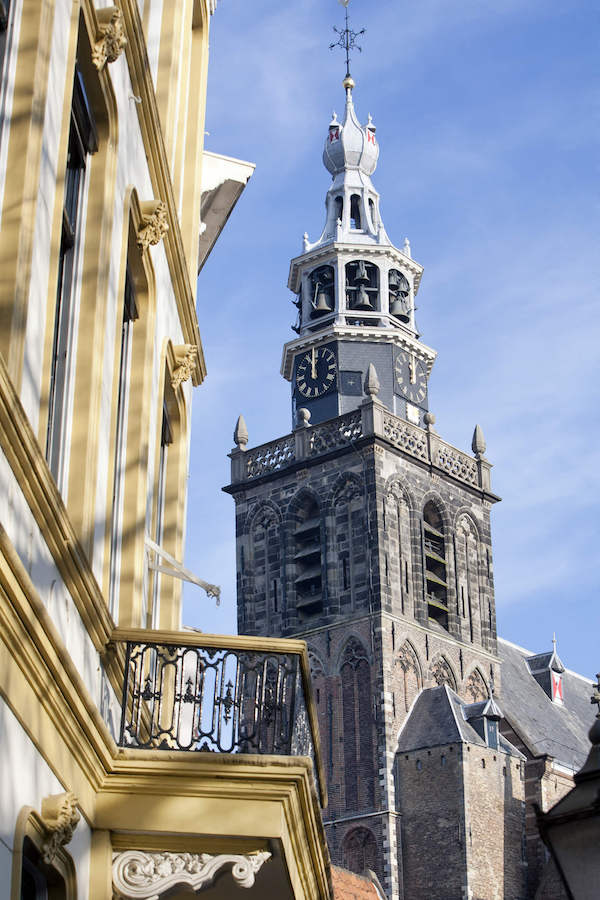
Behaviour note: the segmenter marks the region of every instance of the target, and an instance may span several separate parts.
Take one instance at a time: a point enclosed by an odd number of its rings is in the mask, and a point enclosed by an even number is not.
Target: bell
[[[318,315],[331,312],[333,309],[330,296],[323,290],[319,290],[316,294],[315,300],[313,302],[313,311],[312,315]]]
[[[368,293],[362,284],[361,284],[358,289],[356,300],[353,308],[357,309],[372,310],[374,309],[373,304],[370,297]]]
[[[410,312],[407,306],[407,299],[405,295],[400,294],[390,298],[390,314],[394,316],[404,323],[408,323],[410,320]]]
[[[365,284],[369,282],[369,278],[364,261],[360,260],[358,264],[354,281],[358,284]]]

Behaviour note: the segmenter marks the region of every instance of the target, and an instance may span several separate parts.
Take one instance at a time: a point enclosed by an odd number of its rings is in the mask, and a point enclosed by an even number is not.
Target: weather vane
[[[358,32],[353,31],[349,26],[348,7],[350,0],[338,0],[345,9],[345,28],[341,30],[334,26],[333,29],[338,36],[338,40],[329,45],[331,50],[338,46],[345,50],[346,58],[346,78],[350,77],[350,51],[356,49],[362,53],[362,48],[356,43],[356,39],[365,33],[365,28]]]

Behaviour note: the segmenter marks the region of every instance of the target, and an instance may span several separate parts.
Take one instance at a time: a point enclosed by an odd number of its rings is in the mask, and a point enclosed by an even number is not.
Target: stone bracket
[[[215,855],[203,853],[149,852],[138,850],[128,850],[114,854],[112,871],[114,900],[156,900],[175,887],[188,887],[197,892],[211,884],[218,873],[226,866],[231,866],[231,874],[236,885],[243,888],[250,888],[254,885],[256,873],[271,856],[270,852],[262,851],[252,854],[225,854]]]
[[[95,66],[99,71],[103,69],[107,62],[112,63],[117,59],[127,44],[122,13],[117,6],[110,6],[95,11],[98,24],[98,37],[92,49],[92,59]]]

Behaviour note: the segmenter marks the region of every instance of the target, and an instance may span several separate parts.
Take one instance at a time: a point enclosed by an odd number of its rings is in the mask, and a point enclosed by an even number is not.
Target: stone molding
[[[95,11],[98,23],[98,32],[99,36],[92,49],[92,61],[99,71],[103,69],[107,62],[111,63],[115,61],[126,47],[127,41],[122,12],[117,6],[110,6]]]
[[[76,796],[70,792],[55,795],[51,795],[43,799],[42,804],[41,818],[47,833],[42,846],[42,859],[48,865],[52,864],[60,849],[71,841],[74,831],[80,819],[80,815],[77,808],[78,802]]]
[[[158,900],[165,892],[177,887],[187,886],[196,892],[210,885],[217,874],[225,867],[231,865],[231,874],[237,886],[250,889],[254,884],[256,874],[271,856],[271,852],[261,851],[254,854],[224,854],[157,852],[145,852],[141,850],[127,850],[114,855],[112,871],[114,898],[118,900]]]
[[[174,390],[178,388],[191,377],[196,368],[198,355],[198,350],[197,346],[191,344],[173,345],[173,351],[175,359],[175,365],[171,377],[171,385]]]
[[[137,244],[143,251],[147,250],[150,245],[156,245],[162,240],[169,230],[167,207],[165,203],[161,201],[151,200],[153,201],[145,201],[140,203],[141,213],[141,220],[138,230]]]

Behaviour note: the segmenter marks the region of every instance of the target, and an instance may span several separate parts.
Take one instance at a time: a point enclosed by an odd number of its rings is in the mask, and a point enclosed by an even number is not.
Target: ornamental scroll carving
[[[130,850],[114,854],[112,871],[114,898],[124,900],[157,900],[168,891],[178,887],[188,887],[196,892],[210,884],[218,873],[226,866],[231,866],[232,877],[239,887],[250,888],[254,885],[256,875],[264,863],[271,857],[271,853],[264,851],[246,855],[236,854],[213,855],[204,853],[146,852],[138,850]]]
[[[138,230],[137,244],[142,250],[146,250],[149,246],[158,244],[163,238],[169,230],[167,208],[165,202],[152,200],[140,203],[142,218]]]
[[[49,796],[43,799],[42,804],[41,817],[46,830],[47,834],[42,846],[42,858],[46,864],[51,865],[60,849],[71,841],[75,829],[80,819],[80,815],[77,809],[77,797],[71,792]]]
[[[92,49],[92,59],[94,64],[99,71],[104,67],[107,62],[111,63],[115,61],[124,49],[127,43],[121,10],[115,6],[110,6],[96,11],[99,28],[98,27],[99,36]]]
[[[198,349],[195,345],[189,344],[181,344],[173,347],[175,359],[175,366],[171,378],[171,386],[175,391],[183,383],[191,377],[195,367],[198,355]]]

